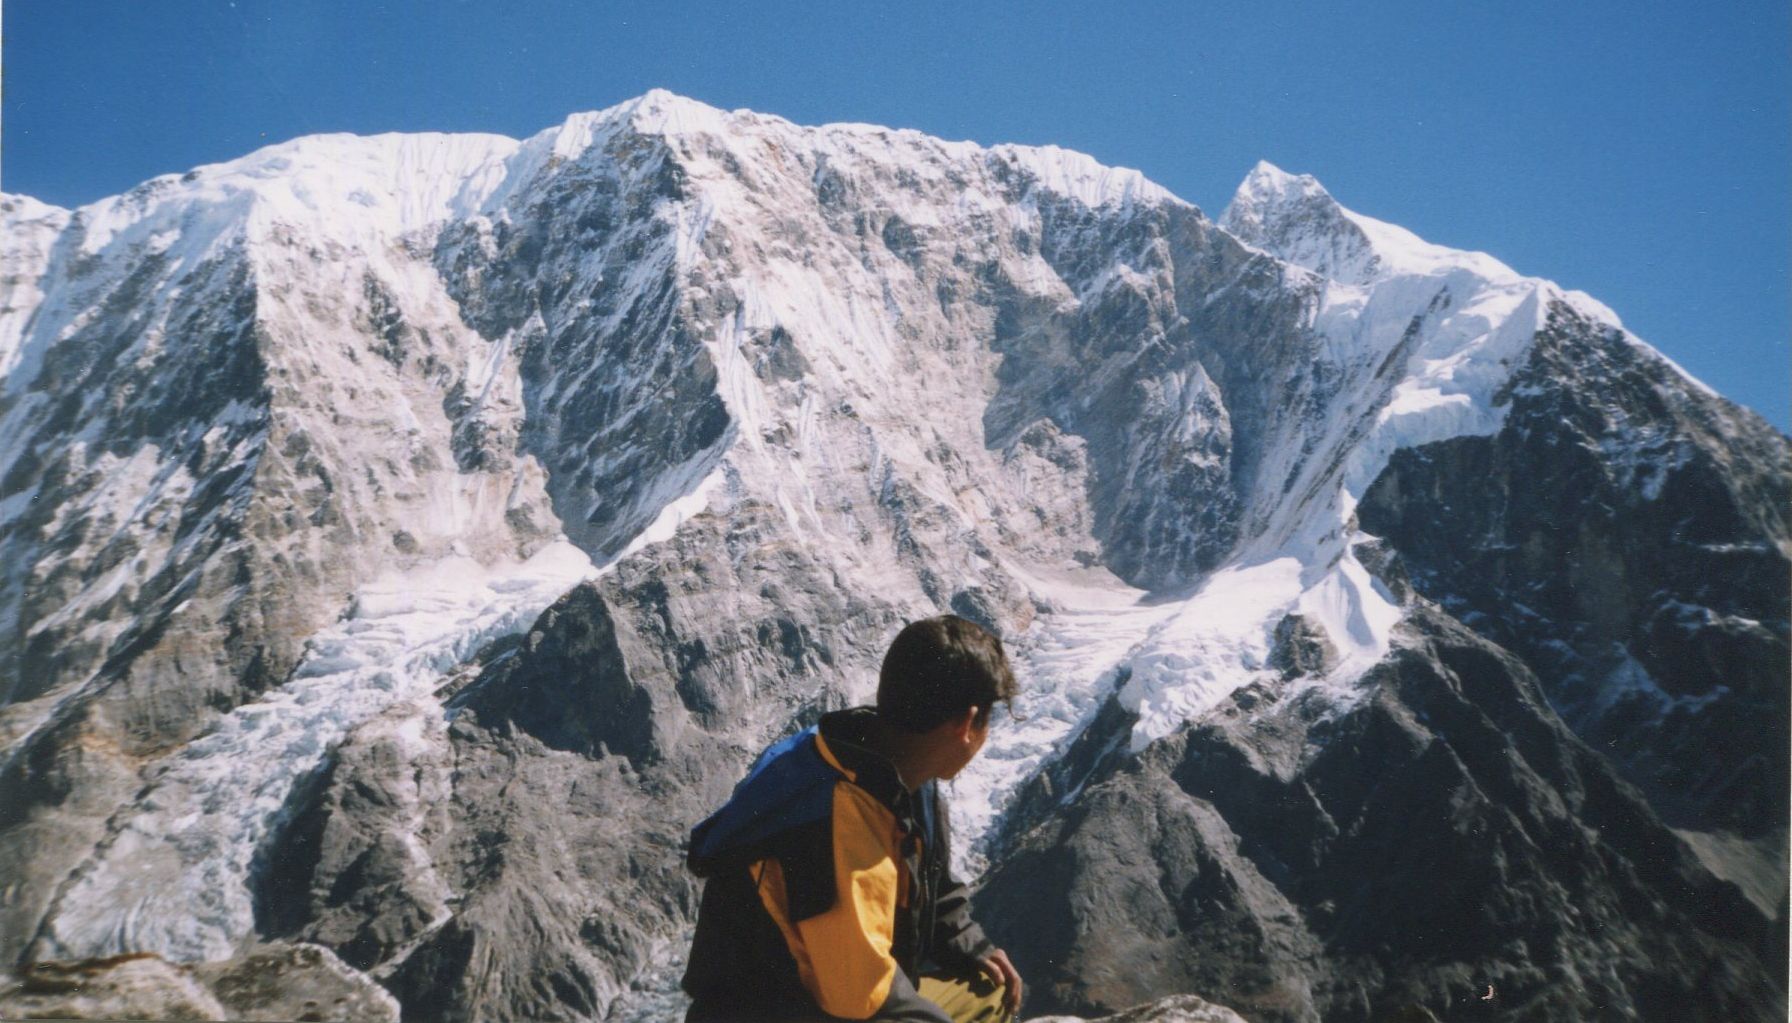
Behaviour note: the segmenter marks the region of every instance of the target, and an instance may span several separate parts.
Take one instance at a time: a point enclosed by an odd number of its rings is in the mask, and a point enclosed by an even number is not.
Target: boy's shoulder
[[[813,725],[770,747],[761,754],[725,804],[692,830],[687,857],[688,865],[698,876],[709,877],[730,865],[754,862],[770,854],[782,834],[831,818],[833,787],[842,776],[821,754]]]
[[[691,831],[688,866],[700,876],[711,876],[730,865],[749,863],[783,852],[794,833],[828,829],[834,815],[836,787],[843,784],[861,810],[881,824],[885,813],[893,824],[917,811],[931,809],[931,784],[918,797],[905,791],[891,762],[874,752],[868,738],[873,711],[866,707],[826,714],[819,722],[772,745],[761,753],[725,804]]]

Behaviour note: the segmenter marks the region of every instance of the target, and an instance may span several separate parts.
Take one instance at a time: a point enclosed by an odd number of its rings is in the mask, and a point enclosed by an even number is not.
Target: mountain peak
[[[1362,286],[1391,276],[1408,275],[1426,276],[1464,270],[1493,281],[1515,278],[1517,272],[1485,253],[1457,250],[1427,242],[1406,229],[1346,209],[1311,175],[1290,173],[1261,159],[1244,178],[1220,220],[1220,226],[1246,243],[1340,283]]]
[[[726,111],[661,88],[655,88],[620,106],[627,111],[631,122],[636,129],[645,133],[674,135],[703,130],[718,131],[722,130],[729,115]]]
[[[1385,266],[1367,235],[1312,175],[1293,175],[1261,159],[1242,181],[1220,219],[1220,226],[1246,243],[1333,280],[1352,285],[1365,285],[1382,276]]]
[[[1232,202],[1237,203],[1242,199],[1248,202],[1257,203],[1295,198],[1332,198],[1314,176],[1303,174],[1292,174],[1265,160],[1259,160],[1241,183]]]

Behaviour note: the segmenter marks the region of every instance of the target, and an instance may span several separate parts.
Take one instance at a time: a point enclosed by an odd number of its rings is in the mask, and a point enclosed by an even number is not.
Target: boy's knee
[[[918,987],[919,993],[936,1004],[957,1023],[1010,1023],[1015,1017],[1004,1007],[1004,988],[984,974],[977,973],[970,976],[932,975],[923,976]]]

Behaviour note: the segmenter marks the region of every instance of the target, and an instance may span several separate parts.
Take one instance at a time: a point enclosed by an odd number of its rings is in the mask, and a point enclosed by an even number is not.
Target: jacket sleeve
[[[970,888],[951,875],[950,860],[950,827],[945,799],[938,799],[936,809],[936,840],[945,863],[945,871],[935,906],[935,923],[931,937],[932,956],[942,967],[955,972],[973,971],[982,959],[994,950],[994,945],[970,916]]]
[[[935,958],[941,966],[951,970],[963,970],[975,968],[981,960],[994,950],[994,944],[970,917],[969,888],[948,875],[936,904],[936,919],[932,946]]]
[[[834,898],[826,910],[793,921],[781,864],[771,860],[767,869],[774,882],[761,888],[762,899],[787,940],[804,986],[827,1015],[844,1019],[939,1023],[952,1023],[936,1004],[920,996],[893,956],[892,949],[900,879],[896,856],[897,840],[893,819],[867,792],[845,782],[835,786],[832,841]]]

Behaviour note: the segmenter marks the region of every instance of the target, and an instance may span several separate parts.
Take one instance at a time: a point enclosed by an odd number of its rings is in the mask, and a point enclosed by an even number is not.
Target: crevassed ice
[[[521,630],[566,590],[596,572],[586,554],[563,540],[545,548],[525,562],[484,566],[469,558],[454,557],[405,573],[392,573],[359,590],[349,616],[315,638],[291,683],[227,715],[214,731],[189,745],[161,768],[137,803],[114,822],[112,836],[79,871],[55,909],[45,935],[55,956],[96,956],[150,950],[179,961],[230,957],[254,928],[250,874],[256,850],[277,825],[295,787],[353,727],[401,701],[431,701],[443,674],[495,638]]]
[[[1111,689],[1115,671],[1144,643],[1154,627],[1175,613],[1176,607],[1141,603],[1144,593],[1102,572],[1055,576],[1005,560],[1003,568],[1054,605],[1053,612],[1036,620],[1030,629],[1005,643],[1021,687],[1012,718],[993,726],[984,751],[948,787],[955,832],[954,860],[960,878],[980,875],[986,861],[985,844],[995,823],[1017,790],[1067,740],[1088,724]]]
[[[1012,564],[1004,565],[1037,595],[1049,597],[1055,609],[1007,645],[1022,687],[1013,716],[993,729],[984,752],[948,787],[956,829],[955,868],[963,878],[981,874],[994,827],[1020,786],[1090,722],[1125,667],[1129,676],[1116,693],[1123,707],[1139,716],[1127,744],[1134,753],[1208,711],[1242,686],[1278,675],[1268,664],[1275,626],[1285,614],[1298,613],[1325,632],[1338,650],[1339,662],[1328,674],[1305,684],[1324,686],[1340,706],[1356,698],[1355,681],[1387,653],[1402,610],[1350,553],[1343,553],[1330,568],[1315,574],[1308,559],[1285,555],[1250,564],[1234,564],[1212,572],[1196,593],[1184,601],[1156,604],[1143,601],[1144,592],[1114,581],[1050,579]]]

